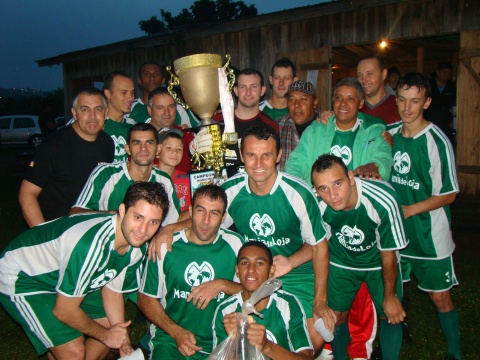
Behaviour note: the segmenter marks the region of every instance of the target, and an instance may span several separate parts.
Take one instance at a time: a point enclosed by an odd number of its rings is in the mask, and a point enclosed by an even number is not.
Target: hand
[[[263,352],[268,343],[268,341],[266,335],[266,329],[264,325],[254,323],[250,323],[250,324],[247,330],[247,337],[251,345],[256,347],[260,352]]]
[[[402,206],[403,214],[404,214],[404,218],[405,220],[415,215],[415,210],[414,205],[409,205],[407,206]]]
[[[275,266],[275,272],[273,278],[277,278],[289,273],[293,268],[292,264],[290,262],[289,258],[282,255],[276,255],[273,259],[273,263]]]
[[[204,310],[208,305],[211,300],[215,298],[220,293],[221,289],[221,279],[216,279],[214,280],[205,282],[198,286],[192,288],[191,292],[187,299],[187,303],[188,302],[192,301],[192,304],[198,309]]]
[[[122,345],[119,350],[120,350],[120,357],[123,357],[131,354],[134,350],[131,345],[130,341],[125,341]]]
[[[128,327],[132,321],[126,321],[128,322],[119,323],[114,325],[108,330],[108,334],[106,340],[105,338],[104,344],[108,347],[114,349],[119,349],[125,344],[130,344],[130,341],[128,333]]]
[[[194,334],[189,331],[182,328],[179,328],[175,335],[173,336],[176,342],[179,352],[184,356],[191,356],[195,354],[195,352],[202,350],[201,347],[196,346],[196,340]]]
[[[384,311],[387,316],[388,322],[392,324],[397,324],[403,321],[406,316],[406,314],[399,300],[396,296],[386,296],[383,303]]]
[[[391,148],[393,145],[393,136],[388,132],[386,131],[382,133],[383,140],[384,139],[387,143]]]
[[[364,165],[363,165],[356,168],[353,173],[355,177],[356,176],[358,175],[361,179],[362,178],[369,180],[381,180],[381,176],[379,172],[379,168],[377,164],[375,163],[369,163]]]
[[[190,144],[189,149],[191,153],[192,154],[197,153],[202,154],[206,152],[210,151],[213,143],[212,136],[208,131],[208,127],[202,127],[200,131],[197,134],[194,139]]]
[[[166,242],[167,246],[167,251],[171,251],[172,247],[173,237],[174,232],[168,225],[159,230],[159,232],[150,240],[148,248],[148,258],[155,262],[157,258],[161,259],[161,245]]]
[[[326,328],[332,332],[334,331],[337,320],[337,317],[334,311],[330,308],[328,306],[325,301],[314,301],[313,314],[313,319],[315,322],[318,318],[322,318],[324,322]]]
[[[238,325],[237,318],[237,313],[233,312],[232,313],[225,315],[223,320],[223,324],[226,332],[228,336],[232,335],[232,334],[236,333]]]
[[[333,116],[334,114],[334,112],[329,110],[325,110],[320,113],[316,120],[318,123],[322,123],[325,125],[327,125],[329,118]]]

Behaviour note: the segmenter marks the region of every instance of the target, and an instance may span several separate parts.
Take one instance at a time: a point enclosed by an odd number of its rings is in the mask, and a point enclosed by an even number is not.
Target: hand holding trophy
[[[199,136],[203,141],[197,141],[192,157],[192,161],[198,170],[214,169],[214,184],[220,184],[223,180],[221,173],[224,163],[225,148],[227,144],[233,144],[239,142],[234,126],[234,111],[231,90],[235,81],[233,70],[229,69],[230,56],[226,54],[227,62],[222,68],[221,56],[216,54],[197,54],[174,60],[174,66],[176,75],[170,72],[171,68],[167,67],[171,77],[169,83],[168,90],[177,103],[181,104],[186,109],[191,108],[201,120]],[[212,120],[212,116],[221,101],[225,127],[223,138],[219,125]],[[180,85],[186,104],[179,99],[172,87]]]

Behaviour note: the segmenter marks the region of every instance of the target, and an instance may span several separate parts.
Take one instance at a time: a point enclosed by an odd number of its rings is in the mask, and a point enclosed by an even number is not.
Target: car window
[[[13,128],[15,129],[24,128],[30,128],[35,127],[35,124],[32,118],[28,118],[27,117],[23,118],[15,118],[14,120],[14,124]]]
[[[8,129],[10,128],[11,118],[0,118],[0,129]]]

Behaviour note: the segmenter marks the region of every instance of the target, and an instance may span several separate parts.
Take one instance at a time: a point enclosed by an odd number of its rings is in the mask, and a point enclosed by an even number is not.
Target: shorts
[[[151,340],[149,344],[150,345],[151,355],[150,360],[181,360],[185,359],[192,360],[207,360],[209,355],[210,354],[205,353],[197,352],[193,355],[188,357],[184,357],[178,350],[175,340],[167,334],[152,325],[151,324],[151,328],[154,333]]]
[[[41,355],[48,351],[49,348],[61,345],[82,336],[82,333],[70,327],[56,318],[53,312],[56,300],[56,293],[41,293],[43,294],[9,296],[4,294],[0,294],[0,301],[6,310],[22,327],[37,353]],[[106,315],[98,317],[99,314],[104,313],[102,302],[98,303],[98,296],[101,292],[97,291],[89,294],[81,304],[81,308],[93,319],[104,317]],[[92,296],[87,300],[90,295]]]
[[[305,312],[306,319],[313,318],[313,310],[314,288],[314,274],[291,274],[294,276],[288,276],[283,276],[279,279],[282,280],[282,290],[286,291],[296,296],[300,302]]]
[[[383,309],[384,293],[383,279],[381,270],[372,270],[368,271],[344,269],[330,264],[327,288],[328,299],[327,302],[330,308],[338,312],[345,312],[350,310],[354,299],[364,280],[379,316],[384,317],[386,316]],[[402,285],[401,276],[398,274],[396,283],[396,294],[400,302],[402,297]],[[400,274],[400,269],[397,273]]]
[[[409,262],[413,273],[418,281],[418,289],[428,292],[439,292],[446,291],[459,284],[456,277],[454,269],[452,256],[442,259],[419,259],[404,257],[403,258]]]
[[[402,282],[410,282],[411,280],[411,269],[412,271],[411,265],[407,258],[403,257],[401,257],[401,268]]]

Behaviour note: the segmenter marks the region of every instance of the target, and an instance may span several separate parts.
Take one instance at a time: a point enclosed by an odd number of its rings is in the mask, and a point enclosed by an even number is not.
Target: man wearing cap
[[[157,131],[151,124],[136,124],[130,128],[127,137],[127,143],[124,148],[131,160],[126,162],[98,165],[91,174],[81,193],[70,212],[72,214],[90,212],[106,212],[115,213],[122,201],[129,186],[136,182],[154,182],[163,184],[170,200],[169,210],[162,225],[173,223],[178,220],[179,212],[179,204],[172,181],[166,173],[153,167],[153,162],[160,150]]]
[[[317,118],[318,114],[316,108],[318,101],[316,98],[316,90],[312,83],[298,80],[290,84],[285,95],[287,100],[288,114],[282,117],[277,120],[280,131],[280,140],[282,152],[282,156],[278,166],[280,171],[284,171],[285,164],[289,157],[291,152],[295,149],[305,129]]]

